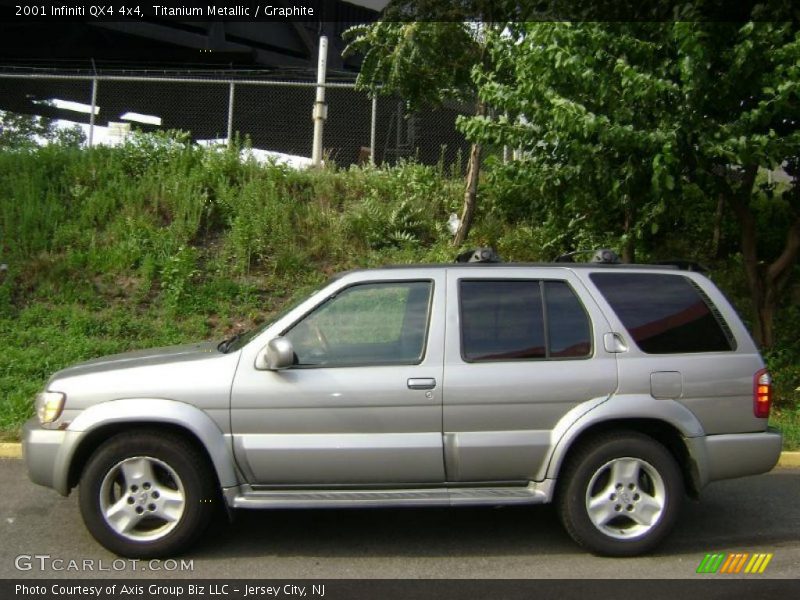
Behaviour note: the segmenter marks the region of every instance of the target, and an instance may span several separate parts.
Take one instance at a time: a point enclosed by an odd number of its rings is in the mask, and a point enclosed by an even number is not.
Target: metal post
[[[376,133],[377,111],[377,94],[372,97],[371,121],[370,132],[370,164],[374,167],[376,160],[375,158],[376,154]]]
[[[91,106],[90,119],[89,124],[88,147],[93,147],[93,143],[95,120],[97,97],[98,80],[96,77],[92,79]]]
[[[233,113],[234,107],[235,89],[235,85],[232,81],[229,84],[229,105],[228,109],[227,130],[227,146],[229,149],[232,147],[233,125]]]
[[[317,79],[316,98],[313,110],[312,117],[314,121],[314,132],[312,150],[312,164],[317,167],[322,165],[322,148],[323,126],[327,116],[327,106],[325,103],[325,86],[327,55],[328,41],[327,36],[321,36],[319,42],[319,50]]]

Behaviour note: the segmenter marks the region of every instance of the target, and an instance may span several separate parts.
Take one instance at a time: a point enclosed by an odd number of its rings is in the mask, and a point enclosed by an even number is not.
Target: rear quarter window
[[[682,275],[637,273],[591,273],[590,278],[608,302],[641,351],[652,354],[665,354],[731,351],[735,349],[735,342],[729,328],[712,302],[692,280]]]

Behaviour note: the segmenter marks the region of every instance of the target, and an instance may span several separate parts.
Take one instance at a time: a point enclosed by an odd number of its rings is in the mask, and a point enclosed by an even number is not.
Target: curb
[[[21,458],[22,454],[21,449],[21,443],[0,443],[0,458]]]
[[[800,451],[793,451],[789,452],[785,451],[781,453],[777,466],[778,467],[800,468]],[[0,458],[22,458],[21,443],[0,443]]]
[[[795,468],[800,467],[800,452],[796,451],[792,452],[782,452],[777,466],[782,467],[793,467]]]

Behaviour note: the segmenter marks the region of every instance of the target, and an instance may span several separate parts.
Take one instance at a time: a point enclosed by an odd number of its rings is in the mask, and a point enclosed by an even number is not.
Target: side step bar
[[[344,490],[255,490],[248,486],[227,489],[225,493],[228,504],[234,508],[346,508],[350,507],[447,506],[537,504],[549,502],[552,495],[553,481],[547,480],[543,482],[533,482],[526,486],[422,489]]]

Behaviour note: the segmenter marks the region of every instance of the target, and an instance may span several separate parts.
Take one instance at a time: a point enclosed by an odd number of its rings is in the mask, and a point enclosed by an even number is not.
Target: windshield
[[[228,339],[226,343],[222,343],[219,347],[220,351],[227,353],[237,351],[243,347],[267,328],[290,312],[311,296],[317,293],[322,287],[310,293],[303,293],[300,298],[294,301],[290,301],[265,323],[253,329]]]

